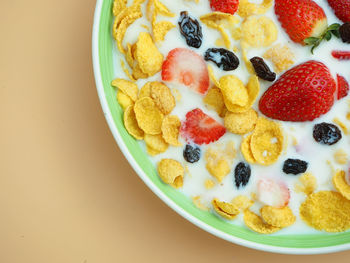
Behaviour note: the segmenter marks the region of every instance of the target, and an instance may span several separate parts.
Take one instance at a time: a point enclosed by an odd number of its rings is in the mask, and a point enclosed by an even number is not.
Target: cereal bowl
[[[197,209],[189,198],[175,189],[163,183],[157,175],[157,171],[144,152],[137,141],[128,134],[124,127],[123,120],[123,111],[119,105],[115,98],[115,91],[111,85],[111,80],[115,77],[114,72],[116,65],[113,60],[113,48],[114,42],[111,36],[111,30],[113,22],[113,18],[111,10],[113,4],[113,0],[98,0],[96,6],[93,30],[93,57],[94,71],[98,93],[104,114],[111,131],[117,143],[130,164],[139,176],[152,191],[163,201],[174,210],[189,221],[206,231],[214,235],[230,242],[251,248],[270,252],[290,254],[316,254],[327,253],[345,250],[350,248],[350,232],[332,234],[321,232],[309,234],[282,234],[262,235],[251,231],[244,227],[230,224],[211,213]]]

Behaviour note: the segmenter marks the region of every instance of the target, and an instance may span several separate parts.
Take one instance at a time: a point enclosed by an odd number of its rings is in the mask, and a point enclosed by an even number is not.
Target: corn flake
[[[213,176],[220,182],[228,175],[231,169],[232,162],[236,155],[236,151],[234,145],[235,144],[231,141],[226,144],[226,146],[219,144],[215,145],[215,147],[211,147],[206,151],[205,156],[206,164],[206,168],[212,176]]]
[[[209,179],[205,180],[204,184],[206,189],[208,190],[212,189],[215,185],[215,182],[213,180]]]
[[[134,104],[133,100],[127,95],[121,91],[118,91],[117,94],[117,100],[119,104],[122,108],[124,110],[128,107]]]
[[[175,188],[179,188],[183,186],[184,167],[183,169],[183,167],[178,161],[170,159],[162,159],[158,164],[158,171],[159,175],[163,182],[172,186]]]
[[[269,206],[265,206],[260,209],[262,219],[268,224],[273,226],[282,228],[287,227],[295,223],[296,218],[293,213],[291,209],[287,206],[280,208]]]
[[[153,42],[151,37],[149,33],[143,32],[141,32],[139,36],[138,40],[136,44],[136,52],[135,57],[139,65],[142,72],[150,76],[152,76],[161,70],[162,65],[163,61],[163,56],[159,51]]]
[[[262,234],[271,234],[276,232],[280,230],[282,228],[276,227],[275,227],[264,222],[262,218],[256,214],[249,210],[247,210],[244,212],[244,216],[243,218],[245,223],[247,227],[256,232]]]
[[[256,127],[252,135],[250,144],[252,153],[256,162],[262,165],[268,165],[272,164],[277,161],[283,150],[283,146],[284,138],[281,128],[279,124],[273,121],[271,121],[263,117],[260,117],[257,122]]]
[[[216,87],[219,87],[220,86],[219,82],[215,76],[214,72],[211,66],[209,65],[207,66],[210,80],[213,82]]]
[[[201,198],[200,196],[196,196],[192,198],[193,204],[198,208],[203,211],[209,211],[209,207],[208,207],[202,203]]]
[[[133,101],[136,101],[138,97],[138,88],[136,84],[134,82],[118,78],[118,79],[113,80],[111,85],[117,88],[125,94],[129,96]]]
[[[231,202],[236,208],[241,210],[244,211],[251,207],[254,203],[252,200],[247,197],[243,195],[239,195],[235,197]]]
[[[334,118],[333,121],[335,123],[343,130],[344,134],[348,135],[349,133],[347,126],[341,121],[337,118]]]
[[[127,4],[127,0],[114,0],[113,5],[113,14],[114,16],[118,16],[120,12],[121,12],[125,9]]]
[[[140,89],[139,96],[140,99],[146,97],[152,98],[151,97],[151,90],[152,82],[148,82]]]
[[[258,117],[258,115],[256,111],[252,109],[249,109],[248,111],[241,113],[236,113],[228,112],[225,116],[224,121],[224,125],[227,129],[230,132],[236,134],[245,134],[252,131],[255,127]]]
[[[166,85],[160,82],[152,82],[151,84],[151,88],[150,93],[151,97],[154,101],[157,106],[165,116],[168,114],[172,111],[175,106],[175,99],[170,90]]]
[[[338,149],[334,154],[334,158],[337,163],[341,165],[343,165],[347,163],[348,163],[348,156],[346,152],[342,149]]]
[[[147,97],[143,97],[145,98],[138,99],[135,103],[134,109],[136,117],[138,123],[140,128],[147,134],[156,135],[161,133],[161,128],[163,119],[163,115],[157,107],[152,99]]]
[[[302,192],[309,196],[311,194],[316,190],[317,186],[317,181],[315,177],[310,173],[305,173],[299,178],[299,182],[295,184],[295,192],[299,193]]]
[[[255,160],[251,150],[251,139],[252,135],[250,135],[248,136],[242,140],[241,146],[241,150],[242,154],[247,162],[251,164],[255,164],[256,162],[256,160]]]
[[[147,147],[153,150],[155,151],[153,152],[161,153],[165,152],[168,148],[168,145],[160,134],[156,135],[145,134],[144,139],[145,142]]]
[[[274,68],[277,73],[280,73],[290,68],[294,63],[294,55],[291,50],[287,45],[276,44],[269,49],[264,53],[263,57],[267,59],[270,59],[274,65]]]
[[[219,82],[220,86],[219,87],[223,95],[224,101],[226,106],[228,110],[233,112],[235,104],[242,107],[248,104],[248,93],[242,81],[237,77],[233,75],[229,75],[221,78]]]
[[[240,0],[239,2],[238,15],[245,18],[250,16],[253,15],[261,15],[265,13],[271,8],[272,4],[272,0],[262,0],[264,1],[260,4],[250,3],[249,0]]]
[[[224,115],[226,112],[226,107],[224,101],[223,96],[220,89],[216,87],[212,87],[207,93],[203,99],[203,102],[209,107],[207,108],[213,109],[217,112],[220,117],[224,117]]]
[[[165,41],[164,40],[166,35],[171,29],[176,27],[173,23],[166,21],[162,21],[157,23],[153,26],[153,34],[155,42]]]
[[[242,25],[243,39],[249,46],[254,47],[266,47],[270,45],[277,40],[277,32],[278,34],[277,28],[273,21],[267,17],[250,17],[244,21]]]
[[[309,225],[314,228],[319,230],[323,230],[329,232],[342,232],[350,228],[350,201],[337,192],[329,191],[319,191],[321,192],[314,193],[308,196],[304,203],[300,207],[300,215],[303,220]]]
[[[333,180],[333,184],[337,191],[339,191],[346,199],[350,200],[350,186],[347,182],[345,176],[346,178],[346,173],[343,171],[337,171],[337,172],[333,177],[332,182]]]
[[[135,80],[134,78],[130,73],[123,60],[120,61],[122,69],[126,75],[128,78],[129,76],[129,79],[133,81]]]
[[[238,214],[240,213],[239,209],[238,209],[231,203],[221,202],[216,198],[212,200],[212,204],[215,211],[221,216],[229,220],[231,220],[235,219]]]
[[[144,132],[140,128],[138,125],[134,111],[134,107],[132,105],[128,107],[127,107],[124,113],[124,125],[129,134],[133,136],[135,139],[142,140],[144,137]]]
[[[168,143],[173,146],[181,146],[181,144],[178,140],[179,132],[181,124],[181,122],[177,116],[171,116],[167,115],[163,120],[162,127],[161,127],[164,140]]]

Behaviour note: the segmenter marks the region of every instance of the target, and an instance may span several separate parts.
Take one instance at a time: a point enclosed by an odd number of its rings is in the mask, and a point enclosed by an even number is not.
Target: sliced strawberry
[[[210,0],[210,6],[213,11],[217,11],[231,14],[235,14],[238,9],[239,4],[239,0]]]
[[[206,144],[216,141],[224,135],[226,131],[225,127],[209,116],[204,113],[198,108],[186,113],[186,120],[182,123],[181,128],[181,134],[187,141],[191,141],[199,145]]]
[[[177,48],[170,51],[166,59],[163,63],[162,70],[162,80],[164,81],[175,82],[180,83],[192,89],[201,94],[205,94],[209,87],[209,76],[207,67],[205,62],[203,58],[195,52],[185,48]]]
[[[341,20],[345,23],[346,22],[350,22],[350,0],[328,0],[329,5],[330,5],[335,12],[335,15]]]
[[[350,86],[349,88],[349,84],[343,76],[337,75],[337,98],[338,100],[343,98],[347,96],[349,92]]]
[[[328,112],[331,108],[334,102],[334,94],[336,90],[336,84],[328,68],[323,63],[315,61],[308,61],[289,70],[280,77],[262,96],[259,103],[259,108],[262,113],[271,118],[286,121],[302,122],[307,121],[311,121]]]
[[[283,207],[287,205],[288,205],[290,198],[290,192],[286,184],[280,181],[278,181],[268,178],[263,178],[258,181],[257,190],[257,196],[259,201],[264,204],[267,205],[275,207]]]
[[[350,51],[346,51],[334,50],[335,51],[331,51],[333,52],[331,53],[333,57],[339,60],[350,60]]]
[[[286,32],[293,41],[304,45],[304,40],[310,37],[319,37],[326,31],[327,27],[327,19],[324,10],[312,0],[275,0],[275,12],[282,26]]]

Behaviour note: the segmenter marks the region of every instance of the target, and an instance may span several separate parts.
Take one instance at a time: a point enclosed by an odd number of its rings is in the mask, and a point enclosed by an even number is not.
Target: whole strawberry
[[[285,73],[265,92],[260,100],[259,105],[260,111],[267,116],[274,119],[297,122],[311,121],[328,112],[331,108],[334,102],[334,94],[336,90],[336,83],[329,70],[323,63],[312,60],[299,65],[291,69]]]
[[[336,16],[342,21],[345,23],[346,22],[350,22],[350,0],[328,0],[329,5],[331,6],[334,11]]]
[[[235,14],[238,9],[239,4],[239,0],[210,0],[210,6],[213,11],[217,11],[231,14]]]
[[[331,40],[332,34],[339,36],[339,24],[334,24],[328,27],[327,18],[323,9],[312,0],[275,0],[275,12],[281,25],[289,36],[294,42],[304,45],[313,45],[312,51],[324,40]]]

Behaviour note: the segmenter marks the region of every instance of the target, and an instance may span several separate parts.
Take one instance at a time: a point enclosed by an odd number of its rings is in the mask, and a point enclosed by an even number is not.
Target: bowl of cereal
[[[350,249],[350,222],[349,137],[350,111],[348,107],[350,43],[350,27],[346,15],[322,1],[302,0],[265,0],[259,3],[246,0],[235,1],[193,0],[172,1],[168,0],[97,0],[93,32],[93,59],[96,84],[104,114],[116,141],[131,166],[150,189],[168,205],[186,219],[210,233],[231,242],[259,250],[292,254],[314,254]]]

